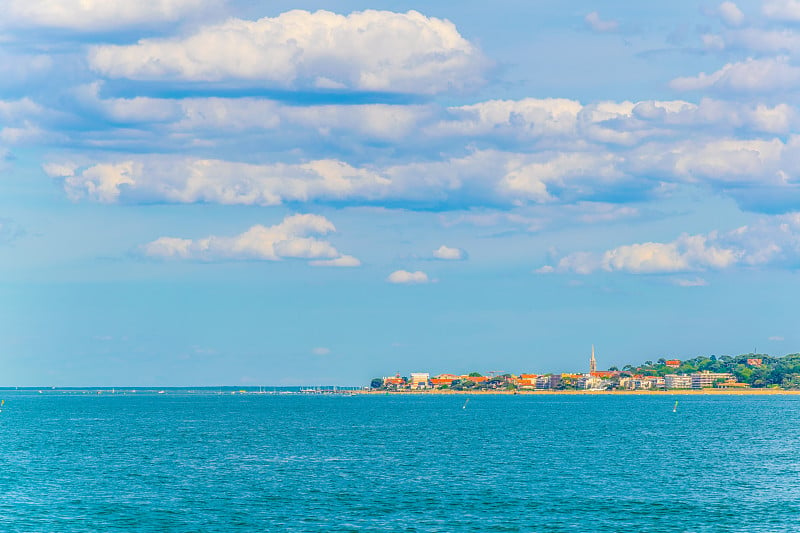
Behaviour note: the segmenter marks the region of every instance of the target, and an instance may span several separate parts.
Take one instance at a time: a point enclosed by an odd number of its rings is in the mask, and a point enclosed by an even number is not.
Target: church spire
[[[596,371],[596,365],[595,352],[594,345],[592,345],[592,349],[590,363],[590,373],[595,373]]]

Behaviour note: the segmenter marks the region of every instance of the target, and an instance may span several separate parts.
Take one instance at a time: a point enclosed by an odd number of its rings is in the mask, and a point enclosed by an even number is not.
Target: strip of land
[[[496,390],[466,390],[462,391],[433,389],[427,390],[400,390],[396,391],[374,390],[367,390],[351,391],[357,394],[374,395],[517,395],[543,395],[547,396],[566,395],[600,395],[611,396],[634,395],[669,396],[682,395],[712,395],[716,396],[733,395],[800,395],[800,390],[789,390],[768,388],[722,389],[709,388],[698,390],[687,389],[655,390],[542,390],[520,391]]]

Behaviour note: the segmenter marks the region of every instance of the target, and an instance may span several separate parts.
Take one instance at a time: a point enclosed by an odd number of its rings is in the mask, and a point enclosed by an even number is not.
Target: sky
[[[796,303],[800,294],[800,0],[722,2],[518,1],[483,2],[166,0],[0,0],[0,285],[0,386],[366,385],[374,377],[415,372],[586,372],[592,343],[601,368],[649,360],[758,352],[777,356],[800,351]]]

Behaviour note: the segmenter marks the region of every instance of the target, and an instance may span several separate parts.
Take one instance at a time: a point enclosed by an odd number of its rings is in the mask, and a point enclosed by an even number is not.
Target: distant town
[[[478,391],[573,390],[610,391],[615,390],[679,390],[768,388],[779,389],[800,389],[800,353],[777,357],[754,353],[735,356],[701,356],[686,360],[660,358],[656,362],[646,361],[639,366],[627,365],[621,368],[611,367],[607,370],[598,370],[593,346],[587,373],[526,373],[514,374],[501,371],[473,372],[466,374],[441,374],[433,376],[425,372],[413,372],[406,376],[397,375],[371,379],[370,388],[374,390],[396,391],[411,390],[417,391],[428,390]]]

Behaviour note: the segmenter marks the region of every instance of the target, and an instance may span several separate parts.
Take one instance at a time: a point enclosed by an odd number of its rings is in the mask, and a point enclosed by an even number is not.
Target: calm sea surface
[[[189,394],[115,395],[1,392],[6,401],[0,416],[0,531],[424,531],[800,531],[800,397],[684,396],[473,396],[464,410],[465,396],[342,396]],[[680,401],[677,413],[671,412],[676,398]]]

